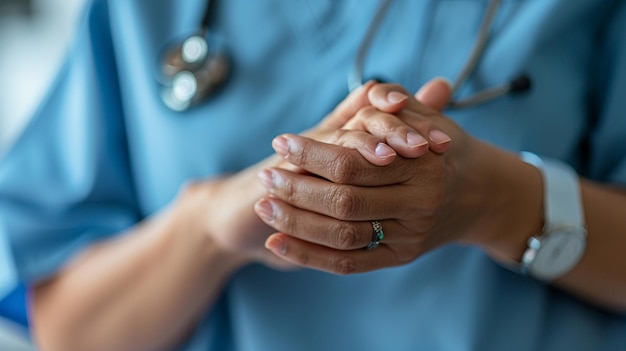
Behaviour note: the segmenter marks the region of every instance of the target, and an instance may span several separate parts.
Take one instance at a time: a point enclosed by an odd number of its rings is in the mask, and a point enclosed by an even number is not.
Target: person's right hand
[[[253,211],[254,204],[266,194],[264,188],[260,186],[257,180],[257,173],[268,167],[294,168],[289,164],[277,156],[273,156],[237,174],[218,179],[189,182],[183,186],[173,207],[186,231],[190,230],[199,231],[210,237],[212,242],[241,264],[253,261],[261,262],[276,268],[286,268],[292,265],[280,259],[264,248],[264,242],[274,230],[262,222]],[[445,136],[435,140],[429,137],[431,125],[425,125],[419,131],[391,115],[403,110],[409,97],[392,90],[385,90],[385,85],[379,85],[374,89],[375,83],[369,81],[360,89],[352,93],[332,112],[314,128],[303,134],[315,140],[355,149],[372,164],[382,166],[391,163],[397,155],[407,158],[419,157],[430,149],[436,152],[446,152],[450,139]],[[434,80],[423,87],[416,95],[425,103],[440,111],[448,100],[441,100],[441,96],[448,96],[449,86],[441,80]],[[359,124],[361,131],[343,128],[347,123]],[[376,109],[390,114],[376,114]]]

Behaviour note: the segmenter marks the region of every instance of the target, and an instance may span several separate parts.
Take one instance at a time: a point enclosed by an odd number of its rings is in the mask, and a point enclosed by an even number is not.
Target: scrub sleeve
[[[602,47],[594,63],[596,67],[594,77],[590,110],[594,111],[591,117],[593,122],[589,150],[588,177],[597,181],[626,186],[626,44],[626,1],[614,1],[611,10],[612,18],[605,22],[599,37],[603,39],[601,43]]]
[[[78,31],[78,38],[48,95],[22,136],[0,162],[0,242],[0,259],[3,263],[0,282],[9,284],[17,278],[31,284],[54,275],[68,260],[93,243],[124,230],[139,220],[133,183],[131,178],[124,122],[120,99],[116,65],[111,39],[107,4],[103,0],[90,4]],[[15,270],[4,267],[7,261],[13,261]]]

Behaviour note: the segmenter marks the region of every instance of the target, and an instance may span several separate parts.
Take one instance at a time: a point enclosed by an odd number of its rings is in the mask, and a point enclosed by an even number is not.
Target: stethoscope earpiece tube
[[[391,3],[391,0],[381,0],[374,17],[372,20],[364,38],[360,44],[352,71],[348,75],[348,88],[350,92],[354,91],[364,83],[363,79],[363,75],[365,60],[369,47],[373,41],[376,33],[382,22]]]
[[[452,96],[456,93],[461,86],[466,82],[474,71],[484,52],[489,36],[489,32],[500,4],[502,0],[491,0],[481,23],[473,48],[468,57],[452,87]],[[370,46],[374,39],[376,33],[382,22],[391,2],[390,0],[381,0],[376,13],[359,47],[353,68],[348,77],[348,85],[349,91],[353,91],[363,84],[363,73],[366,56]],[[487,102],[510,93],[517,93],[527,91],[531,88],[531,83],[530,78],[526,75],[520,75],[508,83],[481,91],[469,97],[458,100],[452,99],[446,106],[450,108],[464,108]]]
[[[491,0],[489,4],[481,24],[473,47],[464,65],[452,86],[452,95],[454,95],[458,90],[467,80],[475,69],[484,52],[489,36],[489,32],[491,28],[492,22],[496,14],[500,4],[501,0]]]
[[[171,109],[177,111],[183,111],[205,99],[225,83],[230,75],[231,68],[230,61],[225,53],[224,45],[209,29],[210,19],[217,0],[209,0],[207,4],[198,33],[190,36],[182,42],[178,44],[165,55],[161,66],[162,80],[162,100]],[[465,63],[453,85],[452,96],[466,82],[474,71],[484,52],[487,43],[492,22],[500,4],[501,0],[490,0],[488,7],[479,29],[475,43]],[[392,1],[388,0],[381,0],[374,17],[359,47],[352,71],[348,75],[348,89],[352,91],[362,85],[365,61],[369,49]],[[487,102],[507,94],[528,91],[531,87],[531,79],[526,75],[520,75],[508,83],[481,91],[469,97],[458,100],[452,99],[446,106],[452,108],[464,108]]]

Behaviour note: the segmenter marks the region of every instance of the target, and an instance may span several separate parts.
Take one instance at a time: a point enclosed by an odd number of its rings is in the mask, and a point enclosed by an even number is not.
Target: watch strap
[[[540,157],[533,153],[527,152],[522,152],[520,156],[522,160],[538,168],[542,174],[544,181],[544,222],[545,220],[544,232],[548,232],[551,227],[565,225],[584,227],[585,223],[578,176],[573,168],[561,161],[554,160]]]

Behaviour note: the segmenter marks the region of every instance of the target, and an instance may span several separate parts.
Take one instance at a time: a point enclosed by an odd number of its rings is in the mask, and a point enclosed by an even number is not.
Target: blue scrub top
[[[206,1],[149,1],[109,0],[90,3],[74,47],[52,90],[24,134],[0,164],[0,259],[15,264],[1,266],[0,282],[17,277],[32,284],[54,274],[74,255],[95,241],[107,238],[163,208],[174,198],[179,187],[189,179],[210,178],[239,170],[272,154],[271,139],[280,133],[301,131],[313,126],[347,95],[346,77],[355,59],[357,50],[379,3],[372,0],[315,0],[220,0],[214,25],[226,43],[235,68],[231,81],[217,96],[184,114],[168,110],[160,101],[159,59],[168,43],[196,31]],[[244,268],[233,277],[216,306],[207,312],[182,350],[300,350],[626,350],[626,317],[602,311],[548,285],[503,269],[474,247],[451,245],[434,251],[406,266],[350,276],[337,276],[310,270],[278,272],[257,264]],[[571,162],[583,175],[598,181],[626,185],[626,1],[569,0],[504,0],[494,21],[486,51],[459,97],[498,85],[526,72],[534,83],[530,92],[447,114],[473,135],[511,151],[525,150]],[[471,50],[488,1],[393,1],[369,51],[363,75],[397,82],[414,91],[434,75],[455,79]]]

